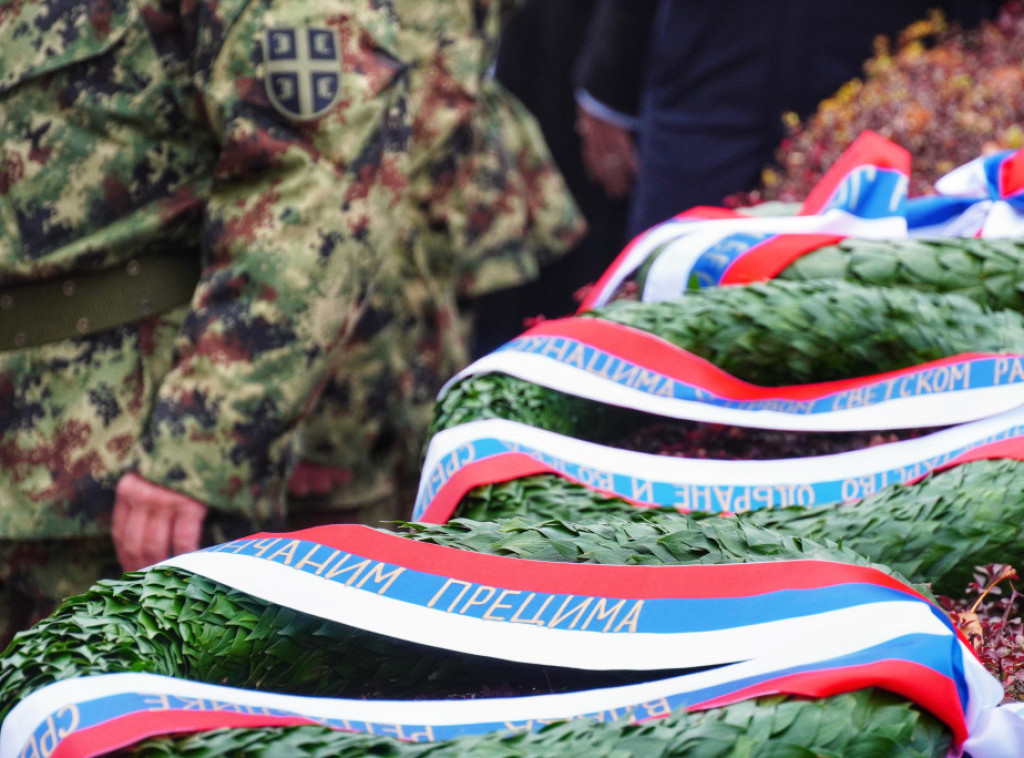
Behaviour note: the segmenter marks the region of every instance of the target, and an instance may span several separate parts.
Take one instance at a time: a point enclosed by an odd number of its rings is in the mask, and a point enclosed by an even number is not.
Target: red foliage
[[[1006,0],[997,19],[966,32],[950,26],[937,14],[906,29],[893,51],[885,40],[878,41],[876,55],[865,64],[865,79],[848,82],[804,124],[792,115],[787,120],[789,135],[778,152],[779,167],[766,170],[760,190],[730,198],[729,205],[748,206],[767,200],[801,201],[862,130],[873,130],[909,150],[913,157],[911,195],[931,194],[934,181],[950,170],[987,152],[1024,146],[1024,64],[1019,53],[1024,47],[1024,0]]]
[[[975,567],[975,581],[968,586],[966,599],[953,599],[943,596],[938,597],[940,603],[951,619],[969,640],[981,662],[1003,684],[1007,701],[1024,701],[1024,623],[1019,602],[1023,596],[1016,590],[1011,580],[1018,578],[1015,568],[1004,563]],[[1000,585],[1006,581],[1010,592],[1005,595]]]

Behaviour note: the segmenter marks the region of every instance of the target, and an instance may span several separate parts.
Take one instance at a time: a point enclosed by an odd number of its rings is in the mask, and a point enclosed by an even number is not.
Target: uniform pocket
[[[126,256],[123,250],[166,239],[165,220],[170,214],[161,204],[209,170],[210,157],[187,111],[181,83],[169,78],[139,11],[129,0],[48,0],[22,3],[19,12],[0,21],[0,259],[0,269],[37,279],[43,258],[48,272],[109,266]]]
[[[0,94],[4,94],[26,80],[53,72],[104,54],[123,38],[136,12],[126,0],[51,0],[47,2],[19,4],[21,10],[0,20],[0,48],[3,52],[0,62]]]

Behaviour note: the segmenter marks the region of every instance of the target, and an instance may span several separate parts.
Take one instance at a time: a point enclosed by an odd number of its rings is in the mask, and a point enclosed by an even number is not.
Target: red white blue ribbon
[[[935,185],[939,195],[910,199],[905,210],[911,235],[918,237],[948,237],[961,236],[995,238],[1024,237],[1024,150],[1006,150],[978,158],[958,168],[941,178]]]
[[[556,475],[602,493],[618,497],[638,506],[718,513],[744,512],[766,508],[795,506],[812,507],[856,501],[890,486],[915,482],[930,473],[970,461],[989,458],[1024,458],[1024,406],[1003,414],[939,431],[922,437],[830,455],[776,460],[734,460],[698,459],[645,454],[587,442],[515,422],[499,419],[470,422],[442,431],[432,438],[426,455],[413,514],[414,520],[442,524],[452,517],[463,497],[476,487],[544,473]]]
[[[541,386],[598,402],[673,418],[760,428],[808,431],[853,431],[948,426],[991,416],[1024,404],[1024,356],[1011,354],[963,354],[901,370],[838,381],[783,387],[760,387],[735,378],[709,362],[648,332],[595,318],[577,317],[543,322],[467,367],[446,384],[440,395],[463,378],[489,373],[503,373]]]
[[[678,297],[697,287],[748,283],[773,278],[800,256],[846,238],[889,239],[964,237],[1006,238],[1024,236],[1024,150],[1002,152],[977,159],[949,173],[936,183],[937,196],[907,198],[910,154],[875,133],[865,132],[853,143],[810,194],[796,217],[751,216],[748,212],[706,208],[693,208],[643,233],[631,241],[588,294],[580,308],[581,312],[606,304],[625,280],[646,262],[650,261],[640,300],[652,302]]]
[[[694,208],[646,231],[631,241],[582,301],[581,312],[605,304],[621,284],[650,257],[655,256],[641,300],[649,302],[675,297],[694,287],[741,283],[772,278],[802,254],[849,237],[873,239],[904,238],[908,235],[903,209],[906,199],[910,162],[910,153],[872,132],[863,133],[829,171],[805,201],[797,217],[753,217],[740,212],[709,208]]]
[[[173,559],[165,564],[195,572],[270,602],[393,638],[502,659],[586,668],[711,669],[628,686],[532,697],[446,701],[369,701],[277,695],[137,674],[103,675],[55,683],[30,695],[11,711],[0,730],[0,758],[39,756],[88,758],[157,734],[185,733],[213,728],[311,723],[420,741],[505,730],[527,730],[558,719],[646,720],[680,709],[698,710],[777,693],[821,697],[875,685],[906,697],[948,724],[958,745],[976,758],[1014,756],[1020,741],[1007,745],[1007,735],[1024,740],[1024,720],[998,706],[1003,690],[974,657],[942,613],[913,590],[876,569],[817,560],[709,566],[609,566],[545,563],[478,554],[409,540],[357,526],[343,525],[287,534],[262,534]]]

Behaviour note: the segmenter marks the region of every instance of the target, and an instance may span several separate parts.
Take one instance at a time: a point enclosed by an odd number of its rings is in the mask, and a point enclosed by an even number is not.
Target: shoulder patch
[[[337,32],[331,28],[299,26],[293,27],[268,28],[263,39],[265,73],[264,82],[269,99],[274,108],[289,118],[307,120],[320,116],[332,107],[339,99],[341,87],[341,48]]]

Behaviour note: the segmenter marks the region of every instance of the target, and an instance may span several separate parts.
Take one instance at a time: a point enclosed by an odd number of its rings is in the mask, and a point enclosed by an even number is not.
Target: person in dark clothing
[[[783,114],[791,111],[804,118],[845,82],[859,75],[878,34],[894,38],[899,31],[936,7],[968,26],[995,13],[997,3],[983,0],[869,0],[859,3],[824,3],[817,0],[734,0],[728,3],[710,3],[699,0],[600,0],[579,64],[577,78],[582,105],[600,119],[603,109],[635,116],[639,171],[634,186],[627,233],[632,236],[692,206],[721,203],[725,196],[753,188],[783,138]]]

